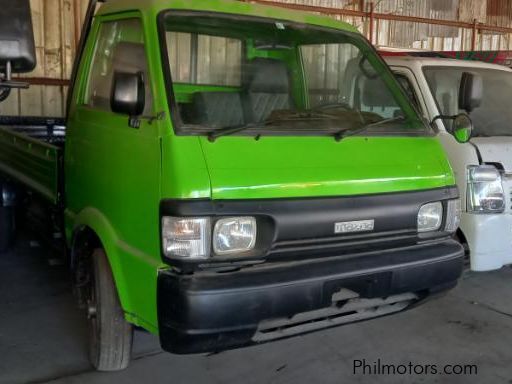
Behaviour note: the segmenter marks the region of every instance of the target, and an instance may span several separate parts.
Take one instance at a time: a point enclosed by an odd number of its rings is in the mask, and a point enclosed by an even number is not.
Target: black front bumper
[[[334,257],[291,263],[269,264],[229,273],[207,273],[188,275],[178,275],[168,271],[161,271],[158,281],[158,314],[161,345],[164,350],[178,354],[209,352],[239,347],[257,343],[263,339],[256,336],[262,322],[279,319],[289,319],[299,314],[316,313],[326,313],[318,310],[333,308],[333,295],[343,289],[357,293],[361,299],[385,298],[412,292],[417,303],[429,296],[454,287],[462,272],[464,252],[461,245],[449,238],[435,243],[350,256]],[[319,329],[337,324],[319,318]],[[283,337],[290,335],[283,331]]]

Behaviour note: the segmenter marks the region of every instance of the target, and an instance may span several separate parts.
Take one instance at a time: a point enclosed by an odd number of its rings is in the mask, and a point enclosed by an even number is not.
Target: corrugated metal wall
[[[81,25],[88,0],[31,0],[38,59],[37,69],[28,77],[41,77],[57,79],[68,79],[70,75],[77,38],[76,27]],[[475,18],[479,22],[495,26],[512,27],[512,0],[374,0],[375,12],[438,19],[458,20],[472,23]],[[374,20],[374,44],[381,46],[442,50],[470,50],[472,42],[472,30],[470,29],[396,21]],[[0,104],[0,115],[30,115],[63,116],[67,89],[63,86],[35,85],[29,90],[17,91],[5,102]],[[274,0],[278,2],[301,4],[333,8],[342,8],[366,11],[370,1],[356,0]],[[476,44],[477,50],[511,50],[512,46],[510,34],[482,33],[477,36]],[[346,21],[358,27],[363,34],[369,35],[369,23],[366,18],[331,15],[335,18]]]
[[[273,0],[273,1],[281,3],[297,4],[322,7],[329,8],[337,8],[355,10],[361,10],[363,2],[362,0]],[[330,16],[338,20],[344,21],[349,23],[355,26],[363,33],[367,34],[367,24],[364,19],[360,17],[342,16],[334,14]]]
[[[512,0],[374,0],[375,12],[427,18],[442,20],[452,20],[472,23],[474,19],[481,23],[497,26],[512,27]],[[396,21],[376,20],[374,25],[375,35],[373,43],[380,46],[437,50],[471,50],[472,33],[470,29]],[[511,50],[512,46],[510,35],[485,32],[477,37],[476,46],[478,50]],[[336,6],[351,9],[367,11],[369,9],[361,9],[363,2],[359,0],[273,0],[277,2],[301,4],[326,7]],[[356,25],[362,33],[368,34],[368,21],[352,17],[336,17]],[[368,7],[371,1],[367,0],[363,3]]]
[[[426,41],[430,37],[437,37],[450,38],[458,36],[458,32],[457,28],[444,26],[423,24],[408,22],[384,21],[380,21],[378,27],[377,32],[383,44],[398,47],[412,47],[416,41]],[[414,1],[406,0],[384,0],[377,3],[375,11],[381,13],[390,13],[400,15],[436,19],[455,20],[457,17],[458,0],[418,0]]]

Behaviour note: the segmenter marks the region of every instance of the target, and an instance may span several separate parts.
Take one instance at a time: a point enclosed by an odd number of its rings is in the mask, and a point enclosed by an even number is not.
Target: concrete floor
[[[466,274],[459,287],[442,298],[405,313],[264,345],[207,356],[175,356],[161,352],[156,337],[140,332],[136,333],[134,359],[129,369],[123,372],[108,374],[93,372],[87,360],[86,325],[84,317],[74,304],[64,267],[49,266],[49,252],[41,248],[31,248],[27,239],[21,239],[13,251],[0,257],[0,383],[212,383],[378,383],[512,383],[512,269],[485,274]],[[479,372],[475,375],[420,374],[416,375],[371,375],[353,374],[354,359],[365,359],[370,363],[379,360],[388,364],[436,364],[440,367],[446,364],[476,364]]]

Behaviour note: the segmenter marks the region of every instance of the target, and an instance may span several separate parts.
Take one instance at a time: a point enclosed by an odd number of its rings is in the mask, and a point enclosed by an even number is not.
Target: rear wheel
[[[96,248],[92,255],[92,269],[87,307],[89,322],[89,354],[92,365],[99,371],[117,371],[127,368],[130,362],[132,345],[133,327],[125,320],[110,266],[104,251]]]
[[[14,241],[15,233],[15,216],[13,207],[0,207],[0,253],[3,253],[7,251]]]

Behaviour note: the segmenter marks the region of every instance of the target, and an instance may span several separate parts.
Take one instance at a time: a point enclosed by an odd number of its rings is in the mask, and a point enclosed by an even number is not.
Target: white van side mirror
[[[467,143],[471,139],[474,127],[472,120],[469,115],[465,113],[461,113],[461,114],[453,116],[440,115],[435,117],[430,124],[434,124],[437,120],[441,119],[446,120],[451,120],[452,124],[447,126],[448,132],[454,136],[456,140],[460,143]]]

